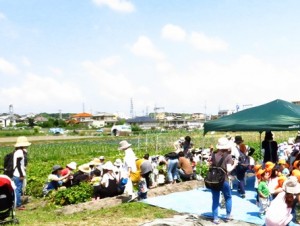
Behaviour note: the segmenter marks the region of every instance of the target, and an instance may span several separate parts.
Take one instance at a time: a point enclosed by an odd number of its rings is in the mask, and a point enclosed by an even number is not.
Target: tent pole
[[[201,181],[203,178],[201,175],[202,171],[203,157],[204,143],[205,136],[203,135],[202,139],[202,143],[201,148],[202,148],[200,162],[200,177],[199,177]]]
[[[262,153],[262,136],[261,138],[262,134],[262,131],[259,132],[260,136],[260,146],[259,144],[260,149],[260,153]],[[261,162],[263,161],[262,159]]]

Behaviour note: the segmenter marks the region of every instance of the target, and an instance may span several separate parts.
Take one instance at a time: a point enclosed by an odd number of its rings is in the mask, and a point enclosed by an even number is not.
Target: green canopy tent
[[[300,106],[283,100],[278,99],[271,102],[255,107],[250,108],[221,118],[204,123],[204,135],[210,131],[257,131],[261,133],[264,131],[283,131],[300,130]]]

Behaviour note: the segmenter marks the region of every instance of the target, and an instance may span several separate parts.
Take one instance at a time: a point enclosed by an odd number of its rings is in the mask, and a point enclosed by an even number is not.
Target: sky
[[[135,116],[141,116],[154,111],[154,107],[163,112],[217,114],[218,110],[235,110],[238,105],[240,110],[260,105],[278,99],[289,101],[300,100],[299,92],[300,72],[300,0],[249,0],[245,1],[235,0],[153,0],[149,1],[135,0],[0,0],[0,113],[7,113],[12,103],[15,113],[20,114],[48,112],[77,113],[85,111],[94,114],[98,112],[116,113],[129,115],[132,109]]]

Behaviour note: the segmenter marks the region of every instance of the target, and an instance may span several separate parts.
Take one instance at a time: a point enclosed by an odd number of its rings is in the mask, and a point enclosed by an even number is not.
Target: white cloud
[[[161,33],[163,38],[173,41],[184,41],[186,37],[186,33],[185,30],[178,26],[171,24],[167,24],[162,28],[162,32]]]
[[[82,96],[79,88],[75,86],[69,81],[67,82],[59,80],[55,80],[49,77],[43,77],[33,74],[28,74],[23,81],[16,81],[16,85],[12,87],[2,88],[0,90],[1,99],[0,102],[1,106],[11,103],[19,109],[28,110],[28,112],[33,112],[40,113],[38,112],[48,111],[52,112],[53,109],[57,110],[63,107],[70,109],[74,108],[74,105],[78,105],[81,104]]]
[[[136,42],[132,45],[131,50],[135,55],[139,56],[148,57],[157,60],[163,60],[165,59],[165,55],[158,49],[157,49],[149,38],[145,36],[140,36]]]
[[[190,44],[191,44],[196,48],[202,51],[209,52],[220,51],[224,51],[228,49],[228,43],[217,37],[209,37],[202,33],[192,32],[189,39]]]
[[[0,73],[7,74],[17,74],[18,72],[18,71],[17,67],[13,64],[9,62],[3,58],[0,58]]]
[[[121,12],[130,13],[135,11],[135,7],[130,1],[126,0],[93,0],[94,3],[99,6],[106,6],[113,10]]]
[[[50,67],[49,70],[55,75],[62,75],[63,74],[63,70],[60,68],[54,67]]]

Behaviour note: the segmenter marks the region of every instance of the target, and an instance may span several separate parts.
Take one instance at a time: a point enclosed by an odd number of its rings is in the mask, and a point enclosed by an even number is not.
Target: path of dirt
[[[176,226],[189,225],[193,226],[200,225],[214,225],[211,220],[206,218],[195,215],[185,214],[180,214],[180,213],[172,218],[161,219],[157,219],[150,222],[144,222],[138,225],[145,226]],[[117,197],[102,199],[98,201],[92,201],[75,205],[66,206],[57,211],[58,214],[67,214],[67,215],[87,210],[96,210],[114,206],[119,205],[123,203],[128,201],[128,197],[122,195]],[[151,189],[148,192],[148,198],[153,197],[170,194],[171,193],[192,190],[203,186],[203,181],[193,180],[191,181],[183,182],[175,184],[169,184]],[[246,222],[234,220],[229,222],[225,222],[221,221],[220,226],[225,225],[229,226],[232,225],[247,226],[251,226],[255,225]]]

